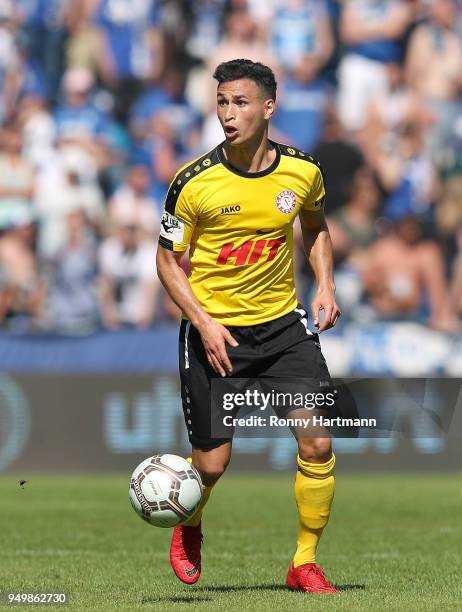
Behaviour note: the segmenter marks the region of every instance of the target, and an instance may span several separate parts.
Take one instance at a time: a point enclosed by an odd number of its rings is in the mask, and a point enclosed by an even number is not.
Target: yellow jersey
[[[183,252],[190,248],[191,273],[189,280],[193,292],[203,309],[221,324],[228,326],[248,326],[267,322],[285,315],[297,306],[293,265],[293,223],[300,210],[317,211],[323,206],[325,195],[323,174],[317,161],[307,153],[286,145],[272,142],[276,152],[275,160],[266,170],[253,173],[241,171],[233,167],[225,157],[222,144],[179,170],[170,185],[161,222],[160,245],[175,252]]]

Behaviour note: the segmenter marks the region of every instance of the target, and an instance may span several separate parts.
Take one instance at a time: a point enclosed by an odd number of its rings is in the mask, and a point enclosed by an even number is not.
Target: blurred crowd
[[[270,137],[313,153],[323,165],[328,189],[326,212],[333,242],[339,302],[345,319],[362,322],[414,320],[447,332],[458,331],[462,314],[462,1],[451,0],[112,0],[0,0],[0,327],[16,333],[36,330],[83,334],[102,328],[147,327],[180,316],[155,277],[155,250],[163,199],[173,174],[185,162],[222,142],[223,136],[215,114],[215,83],[211,76],[217,64],[240,56],[271,65],[278,79],[277,110]],[[312,291],[297,229],[297,272],[302,300],[308,301]]]

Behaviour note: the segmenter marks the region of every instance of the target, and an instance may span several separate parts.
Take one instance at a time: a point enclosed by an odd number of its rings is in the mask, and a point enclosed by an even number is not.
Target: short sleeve
[[[164,211],[162,216],[159,243],[163,247],[172,251],[179,252],[186,251],[189,246],[197,221],[197,208],[192,189],[187,185],[182,188],[178,183],[178,173],[170,185],[165,204]]]
[[[314,170],[312,184],[309,194],[302,206],[302,210],[313,211],[317,211],[323,208],[326,193],[325,190],[325,185],[323,173],[320,166],[313,164]]]

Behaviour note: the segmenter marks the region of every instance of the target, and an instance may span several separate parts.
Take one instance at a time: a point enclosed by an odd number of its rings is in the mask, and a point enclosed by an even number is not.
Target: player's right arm
[[[198,214],[194,197],[188,186],[178,190],[176,176],[169,190],[162,219],[159,247],[157,251],[157,271],[160,280],[171,298],[200,333],[208,361],[214,370],[223,377],[232,372],[232,366],[226,351],[226,342],[233,346],[238,344],[227,329],[212,318],[201,306],[193,292],[188,279],[181,265],[181,260],[190,243],[196,224]]]
[[[157,269],[159,278],[171,298],[182,311],[200,333],[208,360],[213,369],[222,376],[232,373],[232,366],[226,351],[226,341],[233,347],[238,344],[227,329],[216,321],[202,309],[192,290],[187,277],[181,266],[181,260],[184,254],[183,252],[174,252],[159,245],[157,253]]]

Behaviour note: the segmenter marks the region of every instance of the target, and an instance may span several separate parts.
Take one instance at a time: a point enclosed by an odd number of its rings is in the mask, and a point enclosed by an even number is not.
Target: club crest
[[[290,190],[285,190],[280,192],[276,198],[276,205],[279,211],[285,214],[289,214],[295,209],[296,205],[296,197],[294,193]]]

